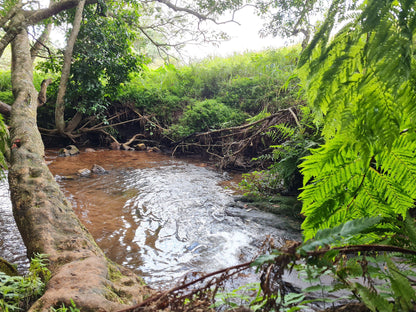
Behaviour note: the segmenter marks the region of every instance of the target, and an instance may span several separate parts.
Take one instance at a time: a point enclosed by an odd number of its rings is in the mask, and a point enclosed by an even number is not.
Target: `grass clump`
[[[46,255],[41,254],[37,254],[31,261],[29,272],[26,276],[10,276],[0,271],[0,310],[5,312],[14,311],[27,311],[31,304],[44,293],[45,285],[50,278],[51,274],[47,266],[47,260]]]

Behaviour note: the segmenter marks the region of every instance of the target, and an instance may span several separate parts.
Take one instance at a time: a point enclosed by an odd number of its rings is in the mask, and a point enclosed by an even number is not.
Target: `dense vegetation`
[[[114,89],[111,96],[113,106],[119,105],[124,106],[131,105],[143,115],[152,116],[153,120],[165,128],[177,138],[188,135],[193,132],[203,131],[216,128],[230,126],[242,123],[245,119],[257,114],[264,110],[271,112],[299,103],[297,82],[293,81],[286,88],[284,85],[295,69],[298,50],[294,48],[275,51],[271,50],[258,53],[249,53],[226,58],[214,58],[187,66],[166,65],[156,69],[152,69],[143,65],[143,71],[132,73],[119,89]],[[101,94],[95,94],[89,101],[84,97],[81,101],[86,101],[94,115],[97,110],[93,108],[96,104],[109,99],[106,91]],[[46,105],[50,109],[42,109],[40,120],[49,120],[53,113],[55,95],[49,94],[50,101]],[[79,100],[79,95],[69,92],[66,99],[68,107],[75,107]],[[76,80],[83,81],[82,73],[91,72],[87,69],[76,69],[77,75],[82,75]],[[41,122],[41,126],[48,127],[52,126]],[[103,111],[107,118],[111,113]],[[99,79],[95,79],[99,83],[104,83]],[[86,93],[84,89],[78,93]]]

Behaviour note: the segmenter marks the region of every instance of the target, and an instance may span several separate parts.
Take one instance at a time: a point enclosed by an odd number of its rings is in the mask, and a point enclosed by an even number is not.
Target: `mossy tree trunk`
[[[49,311],[51,306],[68,305],[72,298],[82,311],[114,311],[128,304],[140,301],[144,289],[139,278],[108,260],[88,232],[75,215],[70,204],[57,185],[44,160],[44,147],[37,127],[36,118],[38,103],[38,94],[33,85],[32,66],[27,30],[21,30],[12,43],[12,82],[15,101],[12,106],[10,122],[10,133],[12,145],[9,173],[9,180],[14,216],[30,256],[36,253],[44,253],[49,255],[52,277],[48,283],[45,294],[33,305],[30,311]]]

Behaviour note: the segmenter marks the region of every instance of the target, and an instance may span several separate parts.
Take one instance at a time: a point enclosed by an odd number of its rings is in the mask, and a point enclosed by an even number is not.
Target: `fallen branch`
[[[201,282],[211,277],[222,274],[227,273],[233,270],[237,272],[232,272],[230,276],[234,275],[238,273],[243,270],[248,269],[252,265],[253,261],[252,261],[237,265],[216,271],[205,275],[197,279],[192,281],[172,288],[168,290],[161,293],[155,295],[145,300],[139,304],[116,312],[132,312],[139,311],[140,308],[148,306],[152,303],[156,302],[164,298],[181,290],[188,289],[189,287]]]
[[[255,157],[267,150],[273,142],[266,136],[262,135],[269,131],[271,126],[278,124],[291,122],[300,126],[299,120],[294,111],[294,107],[281,110],[278,112],[254,122],[232,127],[201,132],[193,133],[172,144],[173,148],[172,156],[176,154],[179,148],[182,148],[182,152],[189,151],[196,153],[204,152],[209,155],[216,157],[219,162],[219,166],[223,169],[230,166],[235,167],[248,167],[248,159]]]
[[[1,114],[5,116],[10,116],[11,108],[11,106],[1,101],[0,102],[0,114]]]
[[[282,276],[286,270],[291,270],[296,261],[300,260],[301,258],[320,257],[329,251],[334,250],[338,250],[343,253],[353,253],[358,254],[364,252],[398,252],[404,254],[409,254],[416,255],[416,251],[396,246],[382,245],[355,245],[340,247],[325,248],[309,252],[302,256],[298,253],[298,249],[301,245],[301,242],[291,241],[287,241],[285,245],[278,249],[280,252],[273,260],[260,264],[262,275],[262,289],[265,294],[271,295],[276,290],[268,287],[278,280],[279,286],[277,291],[284,291],[284,282]],[[155,309],[160,309],[173,304],[171,303],[182,304],[183,311],[187,311],[184,307],[183,302],[186,298],[192,300],[195,294],[206,294],[212,291],[212,300],[218,289],[219,285],[236,274],[253,266],[255,260],[244,263],[219,270],[202,276],[192,281],[181,284],[163,292],[153,295],[139,304],[117,311],[120,312],[134,312],[141,311],[147,307],[151,306]],[[201,287],[191,288],[197,284],[206,281]],[[188,290],[188,292],[180,295],[180,292]],[[158,303],[163,306],[152,306]],[[221,275],[217,280],[213,277]],[[268,250],[273,247],[273,245],[269,245]],[[214,286],[214,291],[210,288]]]

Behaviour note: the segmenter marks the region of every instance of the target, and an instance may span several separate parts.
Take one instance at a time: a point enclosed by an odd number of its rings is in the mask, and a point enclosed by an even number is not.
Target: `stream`
[[[201,162],[174,158],[158,153],[99,150],[95,152],[82,152],[78,155],[69,157],[58,157],[57,151],[49,150],[46,157],[49,167],[65,194],[72,203],[74,211],[93,236],[108,257],[118,263],[130,268],[143,277],[146,282],[154,287],[169,287],[190,272],[210,272],[251,260],[257,255],[266,236],[272,236],[276,242],[283,243],[285,239],[300,239],[300,233],[287,226],[288,221],[275,215],[235,204],[235,188],[241,176],[223,172],[219,172]],[[17,264],[20,271],[25,271],[28,265],[25,253],[25,249],[13,220],[7,182],[3,181],[0,186],[0,257]],[[79,169],[91,168],[95,163],[107,169],[107,174],[93,174],[89,177],[81,177],[76,174]]]

